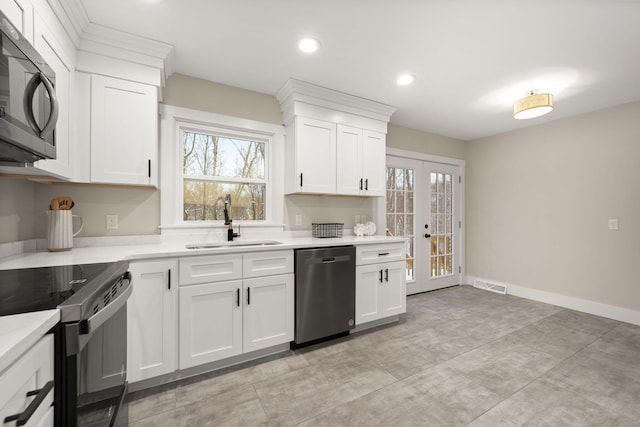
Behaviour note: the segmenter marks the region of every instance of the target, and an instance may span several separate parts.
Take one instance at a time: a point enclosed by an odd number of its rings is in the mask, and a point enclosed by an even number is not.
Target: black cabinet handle
[[[237,307],[240,307],[240,290],[241,289],[237,288],[236,293],[236,301]]]
[[[8,423],[16,420],[16,426],[21,426],[27,424],[29,420],[38,408],[42,402],[51,390],[54,384],[53,380],[47,382],[43,388],[38,390],[28,392],[26,395],[29,397],[35,395],[37,395],[27,407],[24,412],[10,416],[4,418],[4,423]]]
[[[168,276],[167,280],[168,290],[171,290],[171,269],[168,269]]]
[[[359,189],[362,190],[363,190],[363,180],[361,177],[359,184]]]
[[[304,186],[303,185],[303,173],[300,173],[300,187]]]
[[[365,179],[365,190],[368,191],[368,179]]]
[[[385,253],[379,253],[378,256],[387,256],[390,254],[387,252]]]
[[[151,178],[151,159],[149,159],[148,162],[148,177]]]
[[[385,269],[385,281],[388,282],[389,280],[389,270],[387,269]]]
[[[380,275],[379,280],[381,284],[383,281],[383,271],[382,269],[379,271]]]
[[[247,290],[247,305],[250,305],[250,287],[248,287]]]

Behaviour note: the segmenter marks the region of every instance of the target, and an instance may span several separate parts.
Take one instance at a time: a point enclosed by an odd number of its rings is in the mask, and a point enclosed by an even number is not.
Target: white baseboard
[[[513,284],[472,276],[465,276],[466,283],[472,285],[476,280],[487,281],[507,285],[508,289],[507,294],[554,305],[603,317],[633,324],[640,325],[640,311],[625,308],[593,301],[525,287]]]

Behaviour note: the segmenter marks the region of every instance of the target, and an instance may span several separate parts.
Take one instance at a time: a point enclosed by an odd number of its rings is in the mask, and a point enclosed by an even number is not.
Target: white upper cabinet
[[[74,175],[72,156],[74,152],[75,132],[72,132],[72,118],[74,117],[72,107],[72,94],[74,82],[75,56],[75,50],[58,23],[47,23],[38,13],[34,13],[34,38],[33,43],[34,47],[55,73],[55,90],[59,106],[59,112],[55,130],[56,159],[41,160],[34,164],[35,168],[57,177],[65,179],[72,179]]]
[[[7,17],[11,23],[29,42],[33,43],[33,7],[28,0],[0,0],[0,9]]]
[[[294,192],[309,193],[332,194],[336,192],[336,125],[332,123],[303,117],[295,117],[295,131],[296,141],[291,141],[295,146],[295,168],[298,187]]]
[[[385,161],[386,153],[386,134],[367,130],[363,130],[363,137],[362,162],[362,175],[364,179],[364,195],[373,196],[385,196],[385,169],[386,165]]]
[[[369,196],[384,196],[385,152],[385,134],[343,125],[337,125],[337,193],[344,195]]]
[[[158,130],[158,107],[157,88],[150,85],[94,74],[91,78],[91,115],[90,119],[91,167],[91,182],[100,183],[142,185],[157,186]]]
[[[385,150],[385,139],[388,121],[395,110],[393,107],[292,79],[289,79],[276,94],[281,107],[286,128],[285,169],[285,193],[329,194],[363,196],[384,196]]]

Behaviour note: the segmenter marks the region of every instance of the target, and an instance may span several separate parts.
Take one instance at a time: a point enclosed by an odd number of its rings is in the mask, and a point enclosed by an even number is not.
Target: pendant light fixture
[[[513,104],[513,114],[515,119],[528,119],[541,116],[550,112],[553,108],[553,95],[549,93],[538,93],[532,90],[528,92],[526,96],[520,99]]]

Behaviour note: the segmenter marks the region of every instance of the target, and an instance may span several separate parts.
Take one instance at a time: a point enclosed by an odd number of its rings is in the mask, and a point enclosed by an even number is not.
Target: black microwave
[[[0,12],[0,165],[28,165],[40,159],[56,159],[55,128],[58,113],[58,104],[55,92],[55,74],[26,39],[17,31],[4,14]]]

